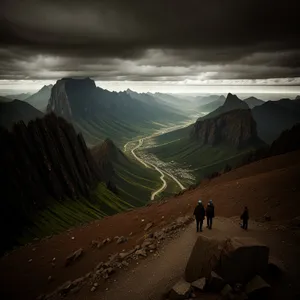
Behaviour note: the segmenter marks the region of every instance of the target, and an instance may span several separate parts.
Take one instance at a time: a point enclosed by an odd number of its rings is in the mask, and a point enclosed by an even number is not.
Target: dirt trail
[[[280,284],[273,299],[293,299],[293,294],[300,291],[296,284],[291,277],[296,278],[300,275],[300,271],[297,267],[300,255],[300,236],[296,237],[290,233],[284,235],[284,240],[280,232],[272,232],[260,226],[257,223],[251,222],[249,231],[245,232],[238,225],[237,218],[226,219],[224,218],[215,218],[213,231],[205,228],[203,233],[196,233],[194,223],[185,229],[178,238],[171,241],[159,251],[159,256],[152,256],[142,261],[133,269],[129,272],[123,271],[114,277],[115,282],[111,283],[92,294],[87,287],[77,295],[69,298],[75,300],[92,300],[96,299],[111,300],[117,300],[121,299],[126,300],[132,299],[139,300],[155,300],[162,299],[162,295],[170,289],[173,285],[184,273],[185,267],[193,246],[196,240],[199,235],[220,237],[247,236],[251,236],[268,245],[271,249],[271,253],[283,261],[287,268],[289,276]]]

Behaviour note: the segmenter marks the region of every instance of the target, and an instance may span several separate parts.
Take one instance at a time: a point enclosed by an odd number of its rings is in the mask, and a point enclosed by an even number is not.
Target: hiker
[[[200,226],[200,232],[202,232],[203,220],[204,222],[205,216],[205,210],[201,200],[199,200],[197,205],[194,211],[194,215],[196,220],[196,225],[197,233],[199,230],[199,224]]]
[[[209,200],[206,210],[207,224],[207,228],[212,229],[212,223],[214,216],[214,205],[212,201],[213,200]]]
[[[245,206],[244,210],[240,218],[241,218],[242,222],[241,227],[245,230],[249,229],[248,228],[249,212],[247,206]]]

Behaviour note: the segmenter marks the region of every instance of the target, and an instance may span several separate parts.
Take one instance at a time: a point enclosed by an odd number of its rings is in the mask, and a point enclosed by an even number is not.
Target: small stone
[[[29,258],[28,263],[30,263],[34,260],[30,259]]]
[[[36,248],[32,248],[32,251],[36,251]]]
[[[119,237],[117,240],[117,244],[119,244],[127,242],[127,239],[123,236]]]
[[[141,222],[144,222],[146,220],[142,219]]]
[[[76,239],[74,238],[76,237],[71,237],[72,240]]]
[[[223,278],[218,275],[218,274],[213,271],[211,272],[211,276],[209,284],[209,288],[211,291],[218,292],[222,290],[224,288],[225,284]]]
[[[147,254],[145,249],[141,249],[139,250],[138,250],[134,253],[139,256],[147,257]]]
[[[260,276],[256,275],[246,286],[245,290],[247,294],[247,295],[251,296],[250,295],[254,294],[258,296],[259,294],[263,295],[267,294],[270,288],[270,285],[265,282]]]
[[[96,288],[97,287],[93,286],[90,291],[92,292],[96,291]]]
[[[128,265],[129,267],[129,263],[125,261],[122,261],[122,265],[127,267]]]
[[[221,293],[222,296],[225,297],[232,292],[232,287],[228,284],[226,284],[222,290]]]
[[[71,264],[77,260],[81,257],[83,253],[83,249],[81,248],[77,250],[68,256],[65,263],[65,266],[67,266]]]
[[[94,283],[93,285],[94,287],[98,287],[98,283]]]
[[[51,282],[52,280],[52,276],[49,276],[48,278],[48,282]]]
[[[79,292],[81,288],[80,286],[75,286],[77,287],[72,288],[70,291],[71,294],[75,294]]]
[[[133,234],[134,233],[130,232],[129,236],[132,236]]]
[[[56,260],[55,256],[54,258],[53,256],[52,262],[55,262]]]
[[[153,223],[148,223],[145,228],[144,231],[148,231],[153,225]]]
[[[171,300],[180,299],[188,299],[191,294],[191,285],[183,279],[182,279],[176,283],[173,287],[169,295],[169,299]]]
[[[104,290],[108,291],[110,289],[107,288]]]
[[[162,216],[161,219],[164,219],[166,217]]]
[[[195,288],[202,291],[204,290],[206,283],[206,278],[204,277],[202,278],[201,278],[193,282],[192,282],[191,286]]]

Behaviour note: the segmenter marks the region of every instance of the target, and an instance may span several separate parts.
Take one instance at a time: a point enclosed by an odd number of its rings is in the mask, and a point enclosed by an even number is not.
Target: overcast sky
[[[32,90],[44,84],[51,83],[62,77],[71,76],[88,76],[94,78],[98,84],[108,89],[119,90],[129,88],[140,91],[198,92],[219,89],[233,85],[237,88],[245,91],[256,90],[263,91],[265,84],[268,91],[300,92],[300,46],[298,1],[294,0],[193,0],[153,0],[149,1],[135,0],[83,0],[0,0],[0,90]]]

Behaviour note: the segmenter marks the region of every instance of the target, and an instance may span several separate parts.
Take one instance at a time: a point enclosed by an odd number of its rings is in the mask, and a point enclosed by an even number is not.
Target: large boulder
[[[227,283],[232,284],[239,282],[240,283],[246,283],[257,274],[263,274],[267,271],[269,254],[269,248],[265,245],[261,244],[253,238],[233,238],[227,241],[221,255],[219,264],[217,270],[217,272]]]
[[[202,277],[210,278],[211,272],[217,267],[220,257],[223,248],[226,242],[226,239],[220,239],[210,238],[202,236],[199,236],[194,246],[187,264],[185,271],[185,279],[189,282],[193,282]]]

